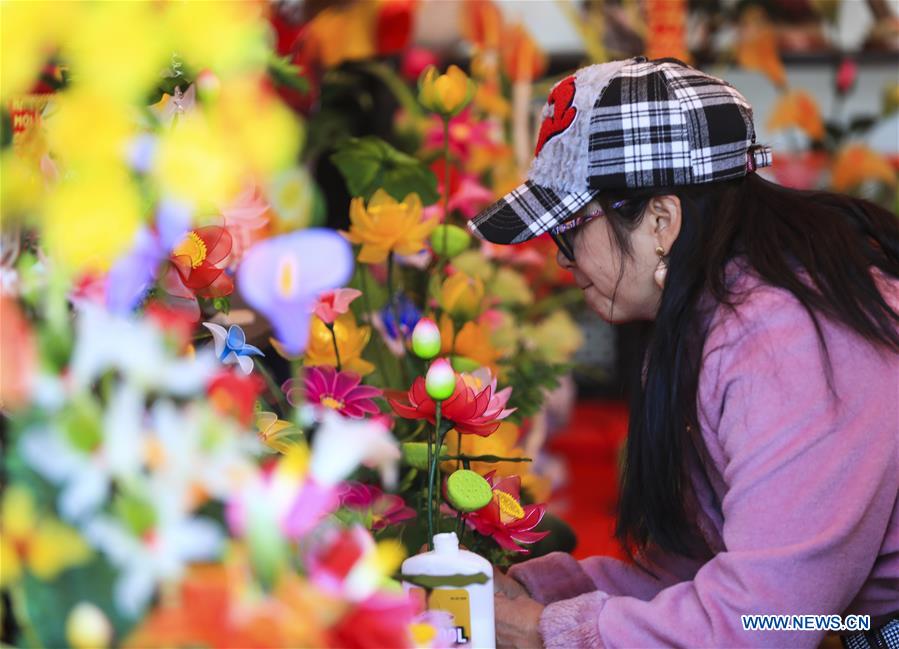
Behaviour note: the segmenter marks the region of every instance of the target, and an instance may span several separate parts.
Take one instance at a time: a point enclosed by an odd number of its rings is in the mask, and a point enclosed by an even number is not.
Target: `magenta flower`
[[[347,417],[362,418],[367,414],[378,414],[379,409],[372,399],[382,396],[382,391],[374,387],[360,384],[361,378],[357,373],[347,371],[337,372],[335,368],[327,366],[306,367],[303,388],[299,387],[297,379],[288,379],[281,388],[286,394],[288,402],[295,406],[305,401],[309,403],[334,410]],[[304,388],[304,396],[297,393]]]
[[[370,529],[376,531],[416,516],[415,510],[407,506],[404,500],[398,495],[386,493],[376,486],[355,482],[346,482],[339,489],[339,494],[341,506],[351,510],[361,512],[371,517]]]
[[[351,302],[363,294],[359,290],[350,288],[340,288],[334,290],[328,291],[320,295],[313,309],[313,313],[321,319],[326,324],[333,324],[337,317],[347,312]]]

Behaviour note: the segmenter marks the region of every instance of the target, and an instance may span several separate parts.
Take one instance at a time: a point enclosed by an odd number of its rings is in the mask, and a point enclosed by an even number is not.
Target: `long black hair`
[[[666,551],[697,557],[705,550],[695,526],[688,518],[685,499],[690,496],[687,463],[690,427],[698,432],[697,395],[703,347],[715,308],[735,308],[741,298],[730,288],[724,267],[739,256],[764,283],[790,291],[808,312],[817,331],[821,349],[827,361],[827,350],[820,323],[822,317],[843,324],[871,343],[899,353],[899,315],[885,302],[869,270],[874,266],[890,277],[899,277],[899,222],[897,216],[869,201],[824,191],[803,191],[786,188],[752,173],[739,179],[701,185],[603,193],[600,200],[608,216],[616,243],[624,255],[630,255],[629,232],[638,226],[652,196],[677,195],[681,204],[681,230],[667,257],[668,271],[659,309],[647,343],[643,381],[635,387],[619,495],[616,536],[629,553],[650,543]]]

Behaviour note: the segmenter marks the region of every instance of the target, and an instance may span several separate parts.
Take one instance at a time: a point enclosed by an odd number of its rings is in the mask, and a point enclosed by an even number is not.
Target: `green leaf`
[[[402,200],[410,193],[417,193],[425,206],[435,203],[440,197],[437,191],[437,179],[427,166],[415,158],[399,151],[381,139],[373,136],[367,136],[362,138],[351,138],[342,143],[330,158],[344,177],[351,195],[369,199],[376,190],[381,188],[398,201]]]
[[[278,84],[283,85],[296,90],[301,93],[308,93],[310,86],[309,81],[302,74],[302,70],[297,66],[290,63],[288,57],[280,57],[272,55],[268,62],[268,73]]]
[[[463,587],[474,584],[483,585],[489,581],[489,577],[483,573],[477,573],[472,575],[454,575],[442,576],[420,575],[409,575],[401,574],[400,579],[406,582],[423,588],[430,589],[441,587]]]

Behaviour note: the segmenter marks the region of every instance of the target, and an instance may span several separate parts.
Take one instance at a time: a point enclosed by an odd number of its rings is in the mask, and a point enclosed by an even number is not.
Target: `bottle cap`
[[[458,539],[454,531],[453,532],[445,533],[436,534],[433,539],[435,551],[439,554],[450,554],[457,553],[459,548]]]

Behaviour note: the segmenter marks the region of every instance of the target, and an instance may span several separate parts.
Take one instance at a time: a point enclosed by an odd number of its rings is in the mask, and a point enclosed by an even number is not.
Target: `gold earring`
[[[664,259],[665,253],[664,249],[660,246],[658,246],[655,251],[659,258],[658,264],[654,272],[654,280],[660,289],[663,291],[668,270],[668,266]]]

